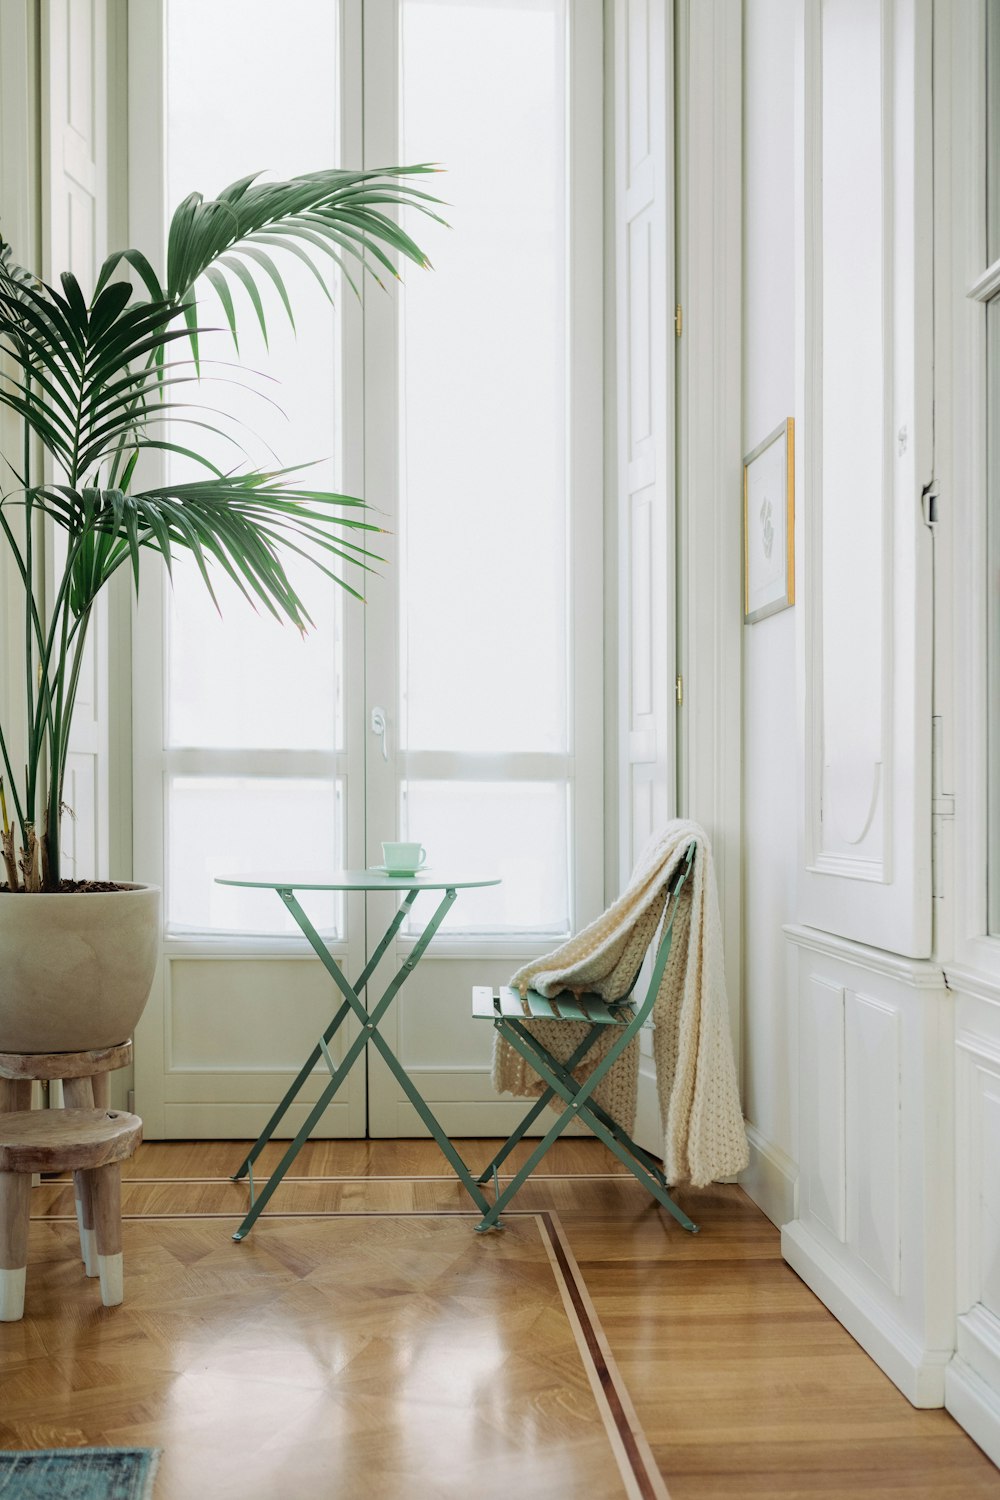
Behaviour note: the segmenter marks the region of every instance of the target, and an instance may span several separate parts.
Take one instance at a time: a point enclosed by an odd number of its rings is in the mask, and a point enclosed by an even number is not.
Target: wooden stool
[[[0,1112],[29,1109],[31,1105],[32,1081],[62,1081],[66,1107],[109,1109],[110,1087],[110,1072],[131,1064],[133,1052],[131,1039],[117,1045],[80,1052],[44,1054],[40,1053],[21,1054],[0,1052]],[[77,1170],[74,1174],[76,1208],[82,1256],[87,1276],[98,1276],[95,1245],[93,1207],[83,1172]]]
[[[142,1123],[138,1116],[122,1112],[87,1108],[0,1112],[0,1321],[16,1321],[23,1316],[30,1209],[31,1173],[72,1170],[83,1187],[81,1224],[93,1237],[93,1267],[87,1264],[87,1275],[99,1275],[103,1305],[115,1306],[123,1301],[123,1267],[121,1225],[120,1162],[132,1156],[142,1137]]]

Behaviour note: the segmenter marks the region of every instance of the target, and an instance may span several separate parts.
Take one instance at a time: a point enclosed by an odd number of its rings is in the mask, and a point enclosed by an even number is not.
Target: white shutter
[[[673,230],[672,17],[664,0],[632,0],[615,8],[615,187],[619,624],[619,889],[626,885],[636,857],[653,832],[676,813],[676,785],[674,689],[676,669],[675,620]],[[662,1149],[654,1064],[647,1036],[641,1047],[636,1139],[655,1152]]]
[[[673,695],[675,676],[675,594],[673,421],[674,403],[672,117],[667,81],[672,75],[672,39],[665,0],[634,0],[615,8],[615,202],[618,434],[619,641],[620,883],[625,886],[637,853],[655,830],[674,814],[676,793]]]
[[[932,477],[931,338],[931,8],[928,0],[809,0],[804,17],[802,61],[803,409],[798,423],[800,516],[804,525],[805,841],[800,915],[807,924],[914,958],[931,953],[931,535],[922,518],[922,489]]]
[[[44,0],[42,7],[42,276],[58,289],[60,273],[70,271],[77,276],[87,299],[107,250],[107,0]],[[108,695],[108,603],[103,597],[94,608],[78,693],[63,798],[69,810],[62,822],[63,876],[69,878],[105,877],[109,874]],[[48,587],[51,593],[55,567],[64,550],[61,533],[46,535]]]

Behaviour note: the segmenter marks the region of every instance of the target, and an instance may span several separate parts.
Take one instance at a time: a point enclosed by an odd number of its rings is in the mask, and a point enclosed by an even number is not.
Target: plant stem
[[[25,488],[25,548],[24,561],[25,583],[25,609],[24,638],[26,673],[27,724],[30,728],[34,721],[34,662],[32,624],[34,595],[33,524],[30,485],[31,433],[29,425],[25,422],[23,433],[23,476]],[[25,395],[30,405],[31,398],[31,378],[29,369],[25,375]],[[26,787],[26,797],[30,815],[32,799]]]

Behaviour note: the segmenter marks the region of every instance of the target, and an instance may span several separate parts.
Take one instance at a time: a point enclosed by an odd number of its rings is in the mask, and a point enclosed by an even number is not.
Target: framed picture
[[[794,421],[789,417],[745,458],[743,466],[744,568],[744,620],[752,623],[792,605],[794,601]]]

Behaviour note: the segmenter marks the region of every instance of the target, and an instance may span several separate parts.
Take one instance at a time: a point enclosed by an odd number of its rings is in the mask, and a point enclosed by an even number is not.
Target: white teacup
[[[413,874],[426,862],[426,851],[423,845],[418,842],[382,842],[384,868],[390,873]]]

